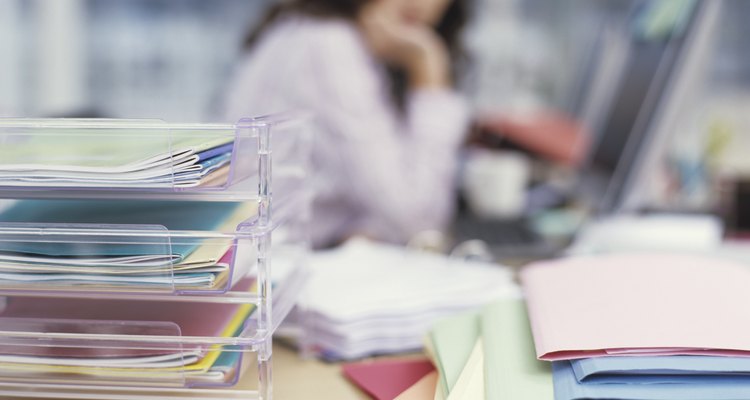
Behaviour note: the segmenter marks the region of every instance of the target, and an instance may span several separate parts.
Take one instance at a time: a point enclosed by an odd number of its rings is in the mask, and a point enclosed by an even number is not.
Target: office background
[[[268,5],[270,0],[54,0],[5,0],[0,3],[0,65],[0,116],[53,116],[89,113],[114,117],[157,117],[173,121],[209,120],[216,109],[233,62],[238,55],[243,35]],[[477,0],[477,15],[467,38],[474,62],[473,72],[465,85],[477,107],[525,107],[543,104],[567,109],[577,92],[576,79],[586,53],[606,22],[624,18],[632,2],[625,0],[598,1],[592,0]],[[750,53],[743,51],[750,29],[744,17],[750,13],[750,3],[742,0],[725,0],[723,20],[711,68],[711,88],[722,93],[750,92]]]
[[[172,122],[212,121],[221,115],[223,97],[235,62],[241,54],[242,40],[272,0],[5,0],[0,3],[0,69],[0,116],[29,117],[54,117],[77,116],[127,118],[157,118]],[[585,71],[592,62],[592,52],[605,29],[626,20],[634,0],[475,0],[475,15],[465,37],[471,56],[471,69],[461,84],[476,112],[489,111],[518,112],[540,109],[554,109],[580,116],[580,101],[586,90]],[[669,146],[671,163],[686,182],[695,172],[705,168],[708,136],[729,125],[734,145],[724,147],[716,170],[729,171],[731,176],[750,176],[750,163],[741,150],[750,142],[750,120],[743,111],[750,105],[750,53],[745,50],[750,31],[745,17],[750,14],[750,1],[723,0],[722,21],[708,62],[708,80],[693,102],[673,146]],[[677,201],[682,206],[715,210],[718,200],[711,182],[704,179]]]

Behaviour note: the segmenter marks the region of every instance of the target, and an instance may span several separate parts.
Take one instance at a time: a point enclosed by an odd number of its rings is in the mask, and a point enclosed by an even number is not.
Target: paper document
[[[81,134],[28,136],[23,143],[3,147],[0,152],[0,186],[32,187],[123,188],[164,188],[197,186],[209,180],[216,183],[213,173],[230,164],[234,138],[233,131],[216,132],[215,136],[195,135],[184,131],[174,137],[154,135],[144,135],[142,131],[134,131],[130,136],[126,130],[121,130],[118,135],[101,135]]]
[[[420,349],[426,334],[430,332],[434,323],[440,319],[482,306],[499,298],[518,295],[519,291],[510,269],[499,265],[450,259],[444,256],[406,249],[402,247],[369,242],[365,240],[352,240],[338,249],[315,253],[310,260],[311,276],[304,306],[309,318],[314,318],[316,324],[308,333],[309,339],[324,350],[324,356],[335,359],[357,358],[370,354],[397,352]]]

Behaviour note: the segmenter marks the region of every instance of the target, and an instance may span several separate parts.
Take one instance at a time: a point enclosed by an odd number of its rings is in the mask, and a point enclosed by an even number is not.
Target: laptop
[[[574,201],[581,204],[593,217],[634,210],[643,205],[641,189],[647,181],[649,172],[654,171],[663,159],[685,101],[691,97],[689,92],[705,67],[718,18],[721,2],[709,1],[684,2],[682,12],[668,29],[656,30],[649,18],[670,2],[656,1],[643,1],[636,5],[627,23],[617,28],[618,32],[614,37],[615,43],[600,43],[599,71],[592,74],[587,91],[588,103],[582,117],[594,134],[576,187]],[[486,242],[496,258],[519,257],[547,258],[556,255],[564,249],[566,242],[551,243],[535,231],[529,218],[525,217],[512,220],[484,220],[462,209],[453,225],[455,242],[476,239]],[[605,60],[613,58],[622,61],[614,64]],[[620,54],[612,54],[613,49]]]

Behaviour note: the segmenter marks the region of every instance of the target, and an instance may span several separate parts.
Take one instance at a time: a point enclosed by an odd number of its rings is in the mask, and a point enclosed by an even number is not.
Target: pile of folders
[[[523,270],[521,275],[537,356],[541,360],[552,361],[555,400],[594,399],[655,400],[737,400],[750,398],[750,316],[746,306],[750,301],[750,267],[732,260],[697,255],[632,254],[580,257],[536,264]]]
[[[183,293],[225,290],[247,271],[233,271],[230,267],[235,248],[230,240],[207,240],[202,237],[171,238],[159,229],[190,231],[234,231],[240,222],[254,213],[255,205],[250,203],[212,202],[47,200],[22,200],[12,202],[0,215],[0,232],[3,236],[0,246],[0,287],[12,289],[39,288],[41,284],[49,288],[84,288],[88,286],[107,289],[111,291],[144,290],[176,290]],[[47,229],[58,227],[61,231],[58,238],[33,239],[34,224]],[[122,234],[123,229],[132,229],[139,226],[142,232],[134,232],[132,240]],[[78,229],[75,236],[64,236],[65,228],[74,224]],[[109,238],[101,227],[108,227],[115,233]],[[150,237],[135,237],[151,231],[156,234]],[[90,236],[85,235],[85,226],[93,227]]]

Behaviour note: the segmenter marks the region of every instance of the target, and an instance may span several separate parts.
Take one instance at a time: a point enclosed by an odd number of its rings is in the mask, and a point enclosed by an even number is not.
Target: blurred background
[[[59,116],[92,116],[126,118],[158,118],[173,122],[214,120],[221,110],[221,102],[232,68],[240,53],[242,39],[271,1],[265,0],[1,0],[0,5],[0,111],[0,116],[40,117]],[[628,19],[634,2],[629,0],[479,0],[466,40],[471,53],[471,70],[461,84],[478,116],[500,111],[506,114],[524,115],[542,110],[552,110],[587,122],[591,112],[584,103],[590,91],[592,67],[610,58],[608,32]],[[745,179],[750,176],[750,162],[742,149],[750,149],[750,115],[742,111],[750,108],[750,53],[747,49],[747,39],[750,35],[750,2],[742,0],[722,0],[720,20],[708,51],[701,55],[706,71],[682,107],[677,124],[661,157],[660,169],[650,172],[657,185],[642,184],[638,190],[655,188],[647,205],[672,210],[709,210],[722,213],[739,229],[743,222],[737,207],[743,200]],[[569,172],[564,165],[554,170],[524,166],[520,206],[509,206],[500,214],[514,218],[537,211],[541,205],[565,203],[546,191],[550,182],[563,181]],[[554,234],[560,219],[548,218],[535,226]],[[528,158],[545,160],[530,150],[513,149]]]
[[[271,0],[55,0],[3,0],[0,4],[0,50],[4,56],[0,61],[0,111],[3,115],[32,116],[72,113],[88,109],[113,117],[156,117],[174,120],[208,119],[239,53],[241,40]],[[467,39],[473,58],[473,74],[467,87],[477,107],[510,106],[520,107],[545,103],[565,109],[571,107],[576,97],[578,76],[586,61],[585,56],[605,27],[625,18],[633,0],[479,0]],[[711,64],[710,83],[713,94],[738,95],[750,90],[750,57],[745,40],[750,34],[750,27],[745,22],[750,13],[750,4],[742,0],[723,0],[724,9]]]

